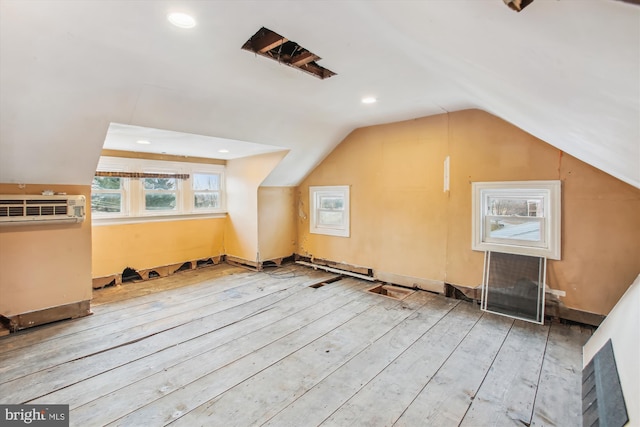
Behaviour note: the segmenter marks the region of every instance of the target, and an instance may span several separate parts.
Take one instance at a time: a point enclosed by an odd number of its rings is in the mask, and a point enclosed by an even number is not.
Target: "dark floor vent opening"
[[[192,265],[191,262],[185,262],[176,270],[174,271],[176,272],[190,270],[192,269]]]
[[[366,290],[369,292],[374,293],[386,296],[395,299],[401,300],[405,298],[416,291],[391,285],[377,285]]]
[[[334,283],[343,279],[343,276],[338,276],[323,281],[323,282],[313,284],[309,286],[310,288],[317,289],[324,286],[329,284]]]
[[[138,280],[142,280],[142,278],[140,274],[134,269],[129,267],[127,267],[123,270],[122,275],[122,282],[129,282]]]
[[[215,264],[212,258],[207,258],[209,259],[200,260],[196,261],[196,267],[198,268],[207,266]]]
[[[444,287],[445,297],[451,298],[468,302],[476,302],[476,300],[467,296],[466,294],[456,287],[450,284],[445,283]]]

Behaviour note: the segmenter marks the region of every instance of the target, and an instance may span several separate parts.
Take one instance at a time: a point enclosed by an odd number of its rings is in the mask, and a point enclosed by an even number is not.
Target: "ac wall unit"
[[[15,225],[37,223],[79,223],[84,221],[86,202],[85,196],[81,195],[0,195],[0,225]]]

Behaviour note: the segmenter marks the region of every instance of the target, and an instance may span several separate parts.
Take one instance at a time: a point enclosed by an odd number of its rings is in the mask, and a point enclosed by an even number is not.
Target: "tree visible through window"
[[[97,224],[106,223],[113,219],[126,222],[130,218],[136,221],[146,221],[153,217],[162,217],[171,218],[188,215],[204,216],[225,214],[226,205],[225,184],[225,165],[130,158],[125,158],[105,156],[100,158],[97,169],[97,174],[92,183],[92,211]]]
[[[154,211],[165,210],[176,210],[177,194],[177,180],[174,178],[144,178],[143,186],[145,194],[145,209]]]
[[[112,177],[99,177],[95,176],[93,180],[92,185],[91,206],[92,212],[99,212],[118,213],[122,212],[123,205],[122,178]]]

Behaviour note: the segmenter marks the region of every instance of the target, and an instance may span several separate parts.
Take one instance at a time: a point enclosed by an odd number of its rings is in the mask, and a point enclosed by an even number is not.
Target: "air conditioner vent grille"
[[[27,216],[40,215],[40,207],[35,206],[27,206],[26,210],[26,214]]]
[[[8,216],[22,216],[23,214],[23,208],[22,206],[18,207],[14,207],[10,206],[12,207],[8,207]]]
[[[34,196],[2,195],[0,198],[0,225],[23,223],[28,223],[36,221],[61,222],[82,222],[85,217],[85,205],[86,201],[84,196]]]
[[[38,204],[36,205],[55,204],[59,204],[66,205],[68,200],[64,199],[57,199],[59,200],[51,199],[46,199],[38,200],[26,199],[25,202],[27,205]]]

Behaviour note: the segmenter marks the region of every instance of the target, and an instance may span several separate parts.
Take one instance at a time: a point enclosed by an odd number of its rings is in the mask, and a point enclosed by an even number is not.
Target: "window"
[[[110,157],[101,157],[98,166],[99,176],[95,176],[92,185],[92,208],[93,218],[107,224],[108,220],[121,221],[147,221],[157,217],[169,218],[190,215],[212,215],[225,213],[224,173],[225,167],[221,165]]]
[[[101,177],[95,176],[92,183],[91,206],[92,212],[97,215],[111,215],[124,213],[124,192],[123,179],[118,177]]]
[[[543,257],[560,260],[560,202],[561,188],[560,181],[521,181],[519,182],[477,182],[472,184],[473,192],[473,232],[472,249]]]
[[[146,212],[170,211],[177,211],[178,193],[178,184],[176,178],[143,178],[144,204],[144,208]]]
[[[215,209],[220,207],[220,202],[221,198],[220,193],[220,174],[202,173],[195,173],[192,178],[193,190],[193,197],[194,209],[198,210]]]
[[[311,217],[310,228],[310,233],[345,237],[349,237],[350,233],[349,222],[349,186],[313,186],[309,188],[310,194]]]

